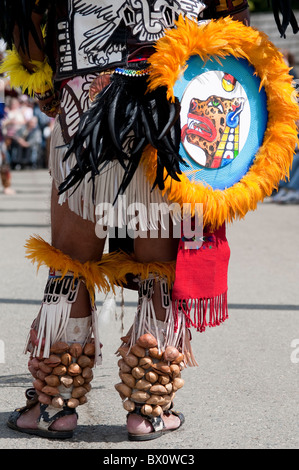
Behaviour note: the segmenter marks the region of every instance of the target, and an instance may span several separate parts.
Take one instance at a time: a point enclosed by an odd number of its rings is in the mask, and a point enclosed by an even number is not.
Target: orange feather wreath
[[[265,34],[230,18],[215,20],[201,26],[193,21],[180,17],[176,24],[176,28],[167,31],[164,37],[157,42],[156,51],[149,60],[150,64],[149,92],[160,86],[167,86],[167,99],[174,101],[173,87],[187,67],[187,62],[190,56],[197,55],[206,62],[211,58],[218,61],[227,56],[246,59],[253,65],[267,96],[268,120],[263,142],[250,169],[236,184],[224,190],[215,190],[205,183],[191,182],[184,173],[180,177],[180,183],[166,177],[164,191],[171,202],[177,202],[183,207],[183,203],[190,203],[194,211],[195,203],[203,203],[204,225],[209,224],[214,230],[226,221],[230,222],[237,218],[243,218],[248,211],[256,209],[258,203],[271,194],[278,186],[281,180],[288,178],[298,137],[296,122],[299,118],[299,108],[296,100],[289,67],[285,64],[282,54],[269,40]],[[151,147],[147,147],[143,156],[143,162],[148,179],[152,184],[155,180],[156,168],[156,151]]]

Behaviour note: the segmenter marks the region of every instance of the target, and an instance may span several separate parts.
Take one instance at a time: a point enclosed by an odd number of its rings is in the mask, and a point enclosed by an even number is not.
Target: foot
[[[38,403],[20,416],[20,417],[17,421],[17,426],[21,428],[33,429],[37,429],[38,425],[37,423],[40,413],[40,408]],[[77,417],[75,413],[71,415],[67,415],[62,417],[58,419],[50,426],[49,430],[56,431],[70,431],[75,429],[77,424]]]
[[[299,190],[295,190],[291,189],[278,201],[276,201],[280,204],[299,204]]]
[[[6,188],[5,187],[3,191],[5,195],[15,195],[16,193],[16,192],[13,188],[9,187]]]
[[[129,433],[136,434],[147,434],[153,431],[153,428],[149,421],[139,415],[133,413],[128,415],[127,422],[127,429]],[[171,430],[177,429],[181,424],[179,417],[172,414],[168,415],[163,414],[162,417],[166,429]]]

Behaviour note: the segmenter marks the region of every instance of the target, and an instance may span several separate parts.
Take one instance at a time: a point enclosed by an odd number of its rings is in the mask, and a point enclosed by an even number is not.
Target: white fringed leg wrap
[[[196,366],[197,364],[192,352],[190,341],[190,333],[186,326],[185,316],[182,312],[178,312],[178,320],[177,329],[175,326],[172,301],[167,279],[163,278],[157,278],[153,276],[148,279],[139,282],[139,296],[137,312],[135,318],[130,335],[130,340],[129,344],[130,348],[137,342],[138,338],[144,334],[149,333],[153,335],[157,340],[158,344],[158,348],[160,352],[165,350],[167,346],[172,346],[181,350],[185,357],[186,365]],[[165,321],[157,320],[153,300],[153,295],[154,289],[159,286],[161,294],[161,305],[165,310]]]
[[[32,344],[32,339],[29,334],[26,346],[25,352],[29,351],[33,357],[38,357],[49,358],[51,346],[58,341],[62,341],[69,342],[65,339],[70,335],[70,327],[74,319],[70,319],[72,304],[76,301],[80,285],[84,280],[74,277],[73,273],[69,272],[61,278],[62,272],[50,270],[49,276],[44,293],[44,297],[39,315],[35,321],[34,328],[36,332],[35,344]],[[101,353],[99,335],[98,320],[96,307],[94,304],[91,308],[91,315],[88,328],[84,332],[81,327],[81,333],[85,338],[82,344],[86,343],[91,341],[92,337],[95,344],[95,352],[96,364],[101,364]],[[72,336],[76,335],[74,330]]]
[[[30,351],[33,357],[41,355],[46,358],[49,357],[51,345],[60,340],[64,334],[70,317],[71,308],[77,297],[81,281],[74,278],[73,274],[69,272],[61,279],[61,272],[54,272],[50,270],[48,280],[45,288],[43,301],[40,312],[36,320],[34,325],[37,335],[34,346],[31,343],[31,339],[29,336],[25,351]]]

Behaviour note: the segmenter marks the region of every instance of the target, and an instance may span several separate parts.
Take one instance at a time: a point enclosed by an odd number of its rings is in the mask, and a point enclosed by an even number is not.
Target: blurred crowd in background
[[[9,96],[6,92],[5,103],[5,113],[2,122],[2,132],[3,136],[5,157],[12,170],[19,170],[27,168],[35,169],[38,168],[47,168],[49,141],[53,124],[53,120],[40,111],[39,107],[35,100],[29,98],[25,95],[18,95],[12,94]]]
[[[13,187],[11,175],[11,170],[38,169],[48,168],[49,144],[54,121],[41,112],[37,101],[15,90],[11,89],[8,79],[2,75],[0,78],[0,190],[2,185],[4,195],[12,195],[16,193]],[[0,63],[5,53],[5,44],[0,38]]]

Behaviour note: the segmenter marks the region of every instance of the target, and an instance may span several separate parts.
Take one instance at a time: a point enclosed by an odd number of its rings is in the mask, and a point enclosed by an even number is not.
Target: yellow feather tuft
[[[95,286],[102,292],[107,293],[111,290],[115,293],[115,286],[125,286],[127,281],[126,277],[129,273],[138,276],[142,279],[147,279],[151,274],[168,279],[169,287],[174,282],[175,270],[175,262],[155,262],[145,263],[137,262],[135,258],[123,252],[115,252],[108,254],[104,254],[100,261],[88,261],[84,263],[74,259],[52,246],[40,237],[36,235],[29,238],[25,244],[26,256],[33,263],[37,264],[37,271],[41,266],[45,266],[61,272],[61,277],[64,277],[69,271],[73,273],[75,278],[82,278],[90,295],[92,302],[95,300]]]
[[[48,90],[53,88],[53,71],[46,59],[42,62],[33,60],[32,63],[35,71],[31,74],[24,66],[16,48],[8,52],[0,67],[0,72],[8,75],[10,79],[10,86],[13,88],[21,88],[22,93],[26,93],[30,96],[33,96],[35,92],[43,93]]]
[[[111,290],[114,292],[114,286],[125,283],[125,277],[121,278],[118,271],[118,264],[122,259],[122,255],[105,255],[101,261],[88,261],[82,264],[79,260],[74,260],[69,256],[65,254],[60,250],[55,248],[45,241],[39,235],[28,239],[25,245],[26,253],[26,257],[32,262],[37,264],[37,270],[42,266],[46,266],[62,273],[63,278],[69,270],[73,273],[75,278],[82,278],[90,295],[94,302],[94,292],[95,286],[100,290],[107,293]]]
[[[121,278],[125,277],[129,273],[139,277],[142,280],[148,279],[152,275],[158,278],[166,278],[168,282],[169,287],[172,287],[175,277],[175,271],[176,261],[164,262],[148,262],[146,263],[137,261],[134,255],[129,255],[123,252],[121,252],[122,259],[118,267],[118,271]]]

